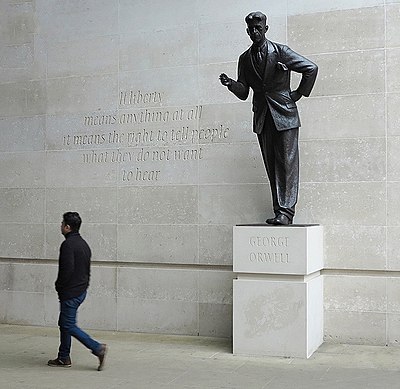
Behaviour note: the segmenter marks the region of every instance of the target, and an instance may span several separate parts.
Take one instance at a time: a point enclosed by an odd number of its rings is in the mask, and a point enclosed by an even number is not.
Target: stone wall
[[[129,0],[56,0],[1,1],[0,27],[0,322],[56,326],[58,305],[53,286],[56,274],[62,212],[77,210],[83,217],[82,233],[93,249],[93,265],[90,295],[81,310],[80,323],[87,328],[214,336],[231,336],[232,313],[232,224],[263,222],[271,213],[269,189],[256,138],[251,131],[251,101],[241,102],[220,85],[217,77],[222,71],[234,77],[238,56],[251,44],[245,32],[244,15],[257,9],[269,14],[269,38],[284,43],[318,63],[320,71],[312,96],[299,102],[303,126],[301,130],[301,184],[296,223],[321,223],[325,230],[325,341],[374,344],[397,343],[400,332],[400,259],[399,185],[400,125],[396,109],[400,96],[400,77],[396,71],[400,55],[400,1],[368,0],[344,0],[332,2],[303,0],[291,1]]]

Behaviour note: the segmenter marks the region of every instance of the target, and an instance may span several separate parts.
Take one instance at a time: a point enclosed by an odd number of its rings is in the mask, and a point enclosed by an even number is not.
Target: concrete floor
[[[366,388],[387,389],[400,388],[400,348],[324,344],[309,360],[285,358],[233,356],[231,352],[231,341],[227,339],[106,332],[102,331],[88,331],[96,339],[109,345],[110,349],[103,372],[97,372],[97,359],[80,344],[73,340],[72,361],[73,365],[71,369],[47,367],[47,360],[55,358],[58,345],[58,329],[52,328],[0,325],[0,389],[35,389],[82,388],[86,389],[159,388],[204,388],[211,389],[218,388],[273,389],[277,388],[294,389],[308,388],[319,389]]]

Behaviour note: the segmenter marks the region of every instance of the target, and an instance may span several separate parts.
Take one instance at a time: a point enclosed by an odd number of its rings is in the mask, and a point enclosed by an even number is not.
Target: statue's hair
[[[248,24],[252,22],[260,22],[260,21],[265,23],[266,26],[267,22],[267,16],[261,12],[259,11],[255,11],[257,12],[252,12],[245,17],[245,22]]]

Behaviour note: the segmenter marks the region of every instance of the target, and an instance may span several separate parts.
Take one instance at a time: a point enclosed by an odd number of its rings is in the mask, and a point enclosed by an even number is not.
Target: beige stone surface
[[[400,159],[399,150],[400,152],[400,136],[387,137],[387,175],[389,181],[399,181],[400,179],[399,165]]]
[[[198,188],[195,186],[182,185],[178,186],[155,186],[138,187],[136,186],[120,188],[118,192],[118,222],[124,224],[145,224],[197,224],[198,220],[198,214],[197,210],[198,204]],[[156,208],[159,212],[153,212]]]
[[[70,77],[49,79],[47,82],[47,113],[51,114],[62,113],[71,113],[91,111],[95,109],[101,110],[107,110],[115,108],[117,103],[118,89],[118,81],[116,75],[109,75],[93,76],[92,75],[81,77]]]
[[[387,187],[387,197],[388,201],[387,210],[387,222],[388,226],[400,226],[400,210],[397,204],[397,198],[400,188],[400,182],[388,182]]]
[[[382,49],[373,50],[355,51],[321,54],[316,54],[308,57],[319,65],[319,73],[318,80],[312,93],[313,96],[327,96],[338,95],[359,94],[380,93],[385,91],[385,51]],[[395,73],[392,77],[395,78]]]
[[[389,93],[387,96],[387,109],[388,131],[388,135],[400,135],[400,121],[399,116],[397,112],[397,107],[399,106],[400,100],[400,94],[396,93]]]
[[[0,196],[2,200],[0,204],[0,220],[4,223],[43,223],[43,217],[45,193],[44,189],[28,189],[22,188],[14,189],[0,188]]]
[[[269,189],[266,184],[236,185],[228,184],[226,185],[205,185],[200,187],[199,196],[199,220],[201,224],[229,224],[233,225],[242,223],[265,222],[264,218],[268,215],[271,200],[270,199]]]
[[[117,302],[117,312],[118,328],[123,331],[147,332],[173,334],[177,334],[181,333],[193,335],[198,335],[198,306],[195,302],[159,300],[142,300],[120,297]],[[149,328],[148,318],[148,312],[151,312],[151,328]]]
[[[53,2],[49,2],[45,0],[37,0],[35,3],[37,25],[40,27],[39,32],[49,41],[64,42],[70,40],[80,40],[82,37],[89,38],[109,35],[115,33],[118,26],[118,4],[113,1],[102,0],[98,1],[94,0],[86,0],[82,2],[75,3],[71,6],[65,3]]]
[[[175,28],[148,30],[148,26],[141,23],[143,30],[135,31],[133,33],[121,35],[120,43],[119,62],[119,69],[122,71],[135,71],[167,67],[176,67],[181,66],[194,65],[199,62],[199,54],[192,50],[199,40],[199,31],[191,26],[183,27],[180,22]],[[140,52],[140,55],[135,54]]]
[[[198,263],[198,227],[195,225],[170,225],[166,224],[146,225],[119,224],[118,229],[118,238],[117,242],[118,252],[118,260],[125,262],[175,263],[182,263],[191,264]],[[174,242],[173,246],[170,242]]]
[[[396,346],[399,344],[400,340],[399,334],[400,330],[400,315],[396,314],[393,314],[389,313],[387,317],[388,319],[388,332],[387,341],[390,346]]]
[[[381,137],[385,137],[385,95],[382,93],[359,95],[331,96],[313,97],[306,99],[302,99],[299,106],[302,122],[300,133],[301,140],[316,139],[331,139]],[[396,95],[388,95],[388,120],[392,123],[388,123],[389,128],[393,128],[393,131],[397,131],[396,123],[397,119],[396,110]]]
[[[398,47],[400,44],[399,33],[400,11],[400,5],[398,1],[390,1],[386,8],[386,43],[387,47]],[[389,4],[393,2],[395,4]]]
[[[0,144],[0,152],[8,152],[15,151],[13,152],[30,151],[41,151],[44,149],[45,139],[45,128],[46,120],[45,115],[41,116],[24,117],[0,117],[0,131],[2,135],[2,140]]]
[[[62,215],[68,210],[78,210],[81,216],[86,223],[95,223],[108,224],[117,222],[117,188],[102,188],[82,188],[78,191],[71,188],[66,190],[65,188],[48,188],[46,192],[46,223],[61,223]]]
[[[339,310],[335,311],[325,310],[324,315],[324,338],[325,342],[334,343],[360,344],[381,345],[386,344],[386,336],[387,332],[386,327],[386,313],[382,312],[348,312]]]
[[[302,182],[329,182],[380,181],[385,178],[385,157],[386,145],[385,138],[352,139],[328,140],[314,140],[301,142],[300,146],[301,152],[300,156],[301,162],[301,178]]]
[[[382,226],[334,225],[324,226],[325,235],[324,239],[325,257],[325,268],[342,269],[352,269],[375,270],[385,269],[388,256],[387,249],[386,227]]]
[[[324,53],[379,48],[384,47],[385,31],[385,16],[383,7],[368,7],[334,11],[321,13],[319,18],[313,13],[290,16],[288,20],[288,29],[289,33],[288,42],[293,49],[303,54]]]
[[[400,88],[400,77],[397,71],[397,67],[396,67],[400,57],[400,48],[392,48],[394,49],[389,48],[386,55],[387,67],[387,92],[399,92]]]
[[[384,183],[367,182],[349,182],[331,183],[305,183],[301,185],[300,193],[299,206],[296,219],[297,223],[319,223],[323,225],[345,225],[384,226],[386,222],[386,215],[385,210],[381,205],[385,198],[385,187]],[[319,199],[323,199],[322,204]]]
[[[232,240],[232,225],[228,224],[224,225],[217,224],[219,225],[200,225],[199,230],[199,262],[202,264],[227,265],[232,266],[232,249],[233,245]]]
[[[46,101],[47,97],[46,86],[43,81],[30,81],[11,83],[4,83],[5,81],[0,85],[0,116],[25,116],[45,114],[46,112]]]
[[[321,2],[318,0],[298,0],[300,1],[292,2],[288,3],[288,15],[300,15],[312,13],[326,13],[331,11],[353,9],[368,7],[381,6],[384,4],[384,0],[338,0],[334,2]]]
[[[116,73],[118,70],[119,56],[118,43],[119,37],[116,35],[112,36],[105,36],[83,39],[76,36],[76,40],[71,40],[64,42],[50,42],[47,52],[47,78],[64,78],[72,76],[92,76],[96,74]]]
[[[389,270],[400,271],[400,248],[398,243],[400,238],[400,226],[394,226],[392,227],[388,227],[387,236],[387,245],[388,255],[387,266]]]
[[[350,276],[346,277],[325,275],[324,280],[325,310],[330,311],[363,312],[385,312],[387,308],[386,281],[384,277],[366,277]]]
[[[194,0],[178,0],[172,5],[161,0],[156,0],[150,3],[145,0],[140,0],[136,2],[132,2],[129,0],[123,0],[118,3],[119,9],[119,28],[122,33],[130,32],[134,32],[142,30],[153,31],[155,30],[176,28],[178,26],[194,26],[196,19],[192,16],[197,15],[197,2]]]
[[[45,172],[44,168],[46,161],[46,156],[44,152],[36,151],[38,152],[5,152],[0,154],[1,173],[0,178],[0,188],[43,188],[45,181]]]
[[[258,143],[243,143],[239,144],[215,144],[203,146],[205,158],[199,161],[199,182],[202,184],[222,184],[227,183],[231,184],[258,183],[266,183],[266,175],[261,153],[259,148]]]

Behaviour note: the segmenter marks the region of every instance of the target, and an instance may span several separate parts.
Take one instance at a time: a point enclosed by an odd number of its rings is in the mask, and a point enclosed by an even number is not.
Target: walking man
[[[58,355],[56,359],[48,361],[48,365],[54,367],[62,367],[66,368],[71,367],[70,348],[71,350],[71,337],[74,337],[89,349],[99,360],[98,371],[102,370],[104,363],[107,350],[106,344],[100,344],[77,326],[76,322],[77,310],[84,300],[86,296],[90,275],[90,269],[91,251],[89,246],[79,233],[82,221],[78,212],[68,212],[63,215],[63,219],[61,225],[61,233],[64,235],[65,239],[60,248],[59,259],[58,277],[55,283],[55,287],[59,297],[60,305],[60,311],[58,324],[60,331],[60,343]]]
[[[270,182],[273,204],[274,217],[266,220],[267,224],[280,225],[292,224],[298,195],[299,175],[298,136],[300,121],[296,103],[302,96],[309,96],[315,81],[318,69],[314,63],[284,45],[267,40],[265,35],[268,29],[266,14],[259,12],[251,12],[245,19],[247,26],[247,33],[253,42],[252,46],[239,57],[237,82],[223,73],[219,76],[221,83],[225,86],[241,100],[246,100],[249,94],[249,89],[253,89],[253,130],[257,135],[268,177]],[[301,80],[296,90],[290,91],[290,76],[291,70],[302,74]]]

